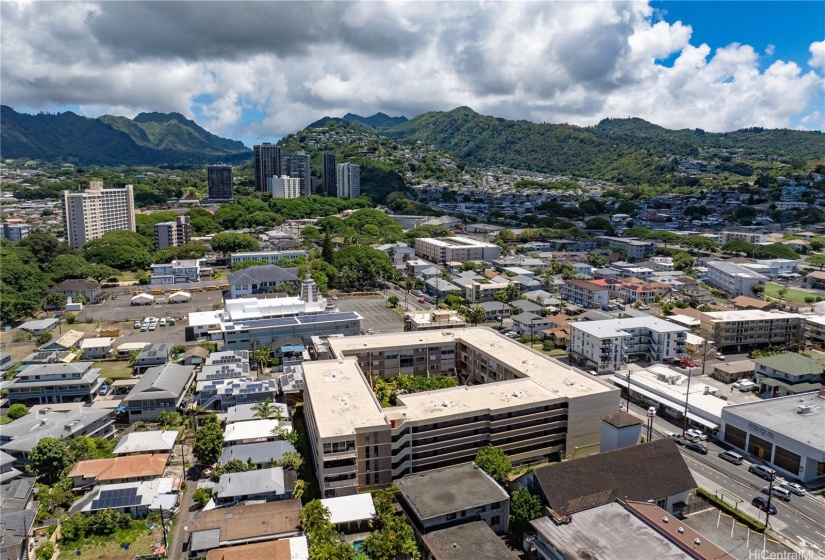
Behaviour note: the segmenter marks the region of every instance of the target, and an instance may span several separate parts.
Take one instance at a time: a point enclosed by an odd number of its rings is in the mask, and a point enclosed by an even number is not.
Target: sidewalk
[[[742,512],[759,521],[764,523],[765,517],[765,513],[752,505],[748,499],[739,496],[744,500],[737,505],[727,498],[724,499],[728,504]],[[719,484],[707,478],[696,472],[691,471],[697,486],[706,490],[713,494],[722,488]],[[776,532],[784,530],[787,526],[787,524],[771,516],[770,523],[770,528]]]

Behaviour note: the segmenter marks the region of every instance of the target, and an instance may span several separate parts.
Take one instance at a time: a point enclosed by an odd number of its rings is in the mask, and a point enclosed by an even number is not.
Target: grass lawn
[[[12,420],[7,416],[3,415],[1,416],[0,417],[0,425],[4,425],[10,423]]]
[[[788,288],[786,293],[782,299],[788,301],[801,303],[805,303],[805,297],[813,297],[813,294],[792,288]],[[770,282],[765,285],[765,295],[778,299],[779,299],[778,291],[784,287],[778,283]]]
[[[100,376],[104,378],[108,377],[115,380],[120,379],[127,379],[132,377],[132,368],[129,366],[127,361],[123,360],[124,361],[115,361],[95,362],[94,367],[99,367],[101,370]]]
[[[123,271],[118,277],[118,282],[138,282],[138,274],[148,274],[148,271]]]
[[[78,549],[82,551],[80,558],[91,559],[105,558],[115,556],[149,554],[153,552],[152,544],[162,542],[163,537],[161,527],[157,524],[150,530],[145,522],[136,520],[129,529],[121,530],[112,535],[104,536],[95,536],[82,539],[70,545],[66,544],[60,545],[60,554],[57,560],[68,560],[72,558],[77,558],[76,553]],[[130,544],[128,552],[121,546],[125,543]]]

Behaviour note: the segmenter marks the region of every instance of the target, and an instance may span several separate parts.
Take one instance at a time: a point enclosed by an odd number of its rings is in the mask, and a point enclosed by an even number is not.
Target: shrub
[[[11,420],[15,420],[20,418],[24,416],[29,412],[28,408],[24,405],[20,403],[15,403],[9,407],[7,415]]]
[[[48,541],[38,549],[37,548],[36,555],[37,560],[50,560],[53,555],[55,550],[55,545],[50,541]]]
[[[212,494],[212,490],[209,488],[198,488],[193,494],[193,500],[198,508],[202,508],[208,503],[211,498]]]
[[[52,335],[48,333],[43,333],[37,337],[35,342],[38,347],[48,344],[51,340],[52,339]]]
[[[77,322],[77,318],[75,314],[71,313],[67,313],[69,314],[66,314],[66,319],[68,324],[74,324]]]

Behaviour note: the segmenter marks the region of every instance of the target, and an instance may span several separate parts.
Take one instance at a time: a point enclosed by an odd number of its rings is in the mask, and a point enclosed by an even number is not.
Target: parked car
[[[708,439],[707,435],[700,431],[696,429],[690,429],[686,431],[686,434],[689,434],[702,441],[706,441]]]
[[[753,464],[749,466],[749,472],[755,474],[760,477],[766,480],[774,479],[776,475],[776,471],[768,467],[761,465],[757,464]]]
[[[141,321],[137,320],[135,322],[134,320],[133,328],[136,329],[140,329],[142,325]]]
[[[426,300],[422,299],[424,298],[419,298],[418,301],[418,303],[426,303]]]
[[[152,331],[156,330],[157,326],[157,323],[150,323],[149,327],[148,325],[148,330],[151,331]]]
[[[167,324],[167,322],[165,318],[161,318],[159,321],[158,325],[161,327],[165,327]]]
[[[791,498],[791,493],[786,489],[779,486],[775,486],[771,487],[767,486],[761,489],[762,494],[768,494],[769,492],[779,499],[784,501],[789,502]]]
[[[797,483],[791,482],[786,482],[782,484],[781,483],[780,487],[787,489],[789,492],[799,496],[803,496],[807,494],[806,488],[801,485]]]
[[[98,395],[104,396],[108,394],[111,388],[112,387],[108,384],[105,384],[101,385],[98,391]]]
[[[752,505],[764,512],[768,512],[769,515],[776,515],[777,511],[773,504],[770,505],[770,510],[768,510],[768,500],[761,496],[756,496],[752,501]]]
[[[640,310],[650,310],[650,306],[646,305],[642,305],[637,308]]]
[[[715,355],[716,359],[720,361],[725,361],[726,359],[726,357],[722,354],[717,352]]]
[[[679,367],[686,368],[695,367],[696,365],[694,361],[688,358],[683,358],[676,361],[676,365],[681,366]]]
[[[732,451],[727,450],[719,453],[719,457],[736,465],[741,465],[743,462],[743,456],[739,454]]]
[[[338,299],[337,295],[332,295],[331,298],[332,296],[332,300],[336,300]]]
[[[752,381],[744,379],[741,379],[734,382],[733,387],[735,389],[737,389],[743,392],[748,392],[753,390],[757,385]]]
[[[685,444],[685,448],[703,455],[708,455],[708,449],[706,446],[699,443],[691,442]]]

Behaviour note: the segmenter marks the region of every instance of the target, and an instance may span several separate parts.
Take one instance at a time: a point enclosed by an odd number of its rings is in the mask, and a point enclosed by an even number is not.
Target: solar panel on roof
[[[31,488],[32,484],[29,480],[23,480],[20,484],[14,496],[15,499],[21,499],[26,497],[28,493]]]
[[[137,505],[141,502],[141,498],[137,493],[139,489],[135,488],[128,488],[109,490],[102,490],[97,498],[92,503],[92,510],[109,509],[117,509]]]

